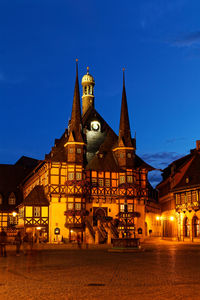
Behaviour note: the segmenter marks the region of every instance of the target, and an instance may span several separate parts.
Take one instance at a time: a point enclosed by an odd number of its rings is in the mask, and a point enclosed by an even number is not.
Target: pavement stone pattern
[[[44,300],[48,299],[52,300],[97,299],[118,299],[122,300],[126,299],[159,300],[174,299],[179,300],[183,299],[196,300],[200,299],[200,244],[187,244],[167,241],[153,240],[143,245],[144,251],[135,253],[116,253],[108,252],[105,246],[97,247],[89,247],[89,249],[78,249],[76,245],[51,245],[39,246],[25,256],[22,252],[18,258],[16,257],[13,246],[10,246],[7,257],[0,257],[0,300]]]

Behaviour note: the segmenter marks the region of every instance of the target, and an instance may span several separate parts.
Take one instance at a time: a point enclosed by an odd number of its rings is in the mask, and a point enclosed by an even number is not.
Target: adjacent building
[[[200,169],[200,141],[196,141],[196,149],[191,150],[189,154],[171,163],[163,172],[163,180],[157,187],[159,194],[159,202],[161,206],[161,210],[162,236],[165,238],[172,238],[176,240],[189,241],[200,241]]]

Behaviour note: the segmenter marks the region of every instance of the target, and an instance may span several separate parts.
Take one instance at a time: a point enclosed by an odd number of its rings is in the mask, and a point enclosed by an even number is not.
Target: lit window
[[[81,210],[81,203],[75,203],[75,210]]]
[[[110,179],[105,179],[105,186],[108,187],[110,186]]]
[[[73,148],[69,148],[69,153],[73,153]]]
[[[131,158],[131,153],[128,153],[127,156],[129,158]]]
[[[14,193],[11,193],[8,200],[9,205],[15,205],[16,203],[16,198]]]
[[[81,148],[77,148],[77,153],[80,154],[81,152]]]
[[[13,226],[11,225],[16,225],[17,223],[17,217],[15,217],[11,215],[8,217],[8,226],[10,225]]]
[[[76,180],[81,180],[82,178],[82,174],[78,172],[76,174]]]
[[[128,204],[128,212],[133,212],[133,205],[132,204]]]
[[[68,173],[68,178],[69,180],[73,180],[74,178],[74,173],[70,172],[72,173]]]
[[[73,210],[73,203],[68,203],[68,210]]]
[[[93,176],[92,181],[92,185],[95,186],[97,185],[97,178],[94,178]]]
[[[0,193],[0,206],[3,202],[3,197]]]
[[[120,204],[120,212],[124,212],[124,204]]]
[[[127,182],[129,183],[133,183],[133,177],[129,175],[128,177],[127,175]]]
[[[120,158],[124,158],[124,153],[120,153]]]
[[[103,185],[103,179],[100,178],[98,181],[100,187],[104,186]]]
[[[34,207],[34,217],[40,217],[40,207]]]
[[[120,184],[125,183],[125,176],[120,176],[120,179],[119,177]]]

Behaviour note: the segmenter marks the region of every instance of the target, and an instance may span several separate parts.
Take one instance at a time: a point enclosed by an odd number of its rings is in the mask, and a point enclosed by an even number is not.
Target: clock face
[[[92,130],[97,131],[99,130],[100,126],[99,122],[92,122],[91,126]]]

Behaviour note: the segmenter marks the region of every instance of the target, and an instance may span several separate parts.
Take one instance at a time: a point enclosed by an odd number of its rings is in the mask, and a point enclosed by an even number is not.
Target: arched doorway
[[[183,225],[184,237],[190,237],[190,227],[189,220],[186,216],[183,222]]]
[[[199,237],[200,235],[200,227],[199,220],[197,216],[194,216],[192,220],[192,225],[193,237]]]
[[[101,207],[97,207],[99,208],[94,208],[93,219],[93,226],[97,226],[97,222],[98,220],[105,221],[105,218],[107,214],[105,209]]]

